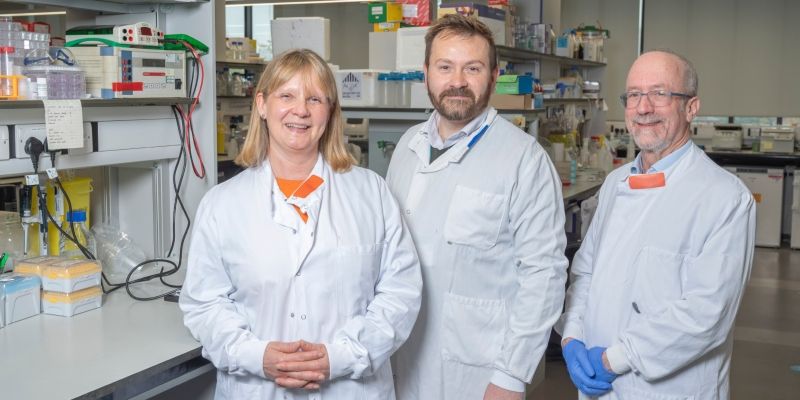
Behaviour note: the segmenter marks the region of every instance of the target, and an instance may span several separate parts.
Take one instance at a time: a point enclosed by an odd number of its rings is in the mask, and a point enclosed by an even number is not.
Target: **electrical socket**
[[[46,128],[44,124],[29,124],[25,125],[15,125],[13,131],[13,153],[11,157],[19,159],[26,159],[31,157],[24,151],[26,141],[31,137],[36,137],[44,143],[46,139]],[[83,125],[83,139],[84,147],[72,149],[67,150],[69,154],[85,154],[93,152],[94,148],[93,143],[93,137],[91,123],[85,122]],[[40,158],[45,157],[49,157],[49,154],[43,153]]]
[[[12,157],[19,159],[27,159],[31,157],[24,151],[26,141],[31,137],[35,137],[44,142],[46,138],[46,129],[44,124],[31,124],[27,125],[15,125],[13,131],[14,143]],[[45,152],[40,156],[40,160],[44,157],[49,157]]]

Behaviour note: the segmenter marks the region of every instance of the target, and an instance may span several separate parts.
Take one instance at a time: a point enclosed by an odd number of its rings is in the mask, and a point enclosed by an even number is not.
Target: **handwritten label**
[[[84,146],[83,139],[83,119],[81,101],[77,100],[44,100],[46,133],[47,134],[48,148],[52,150],[76,148],[81,148]]]

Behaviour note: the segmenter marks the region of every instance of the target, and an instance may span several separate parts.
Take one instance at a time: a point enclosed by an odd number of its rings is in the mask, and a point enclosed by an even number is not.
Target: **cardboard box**
[[[380,3],[378,2],[368,3],[368,18],[370,23],[393,22],[401,22],[403,19],[403,9],[401,4],[386,2]]]
[[[514,75],[510,74],[508,75],[502,75],[498,77],[495,89],[495,93],[502,94],[529,94],[533,92],[533,77],[529,75]]]
[[[495,44],[503,46],[506,42],[506,14],[504,9],[490,7],[486,5],[470,2],[458,2],[456,3],[442,3],[438,10],[437,18],[443,17],[444,15],[457,13],[463,15],[476,18],[487,26],[493,34]]]
[[[330,61],[330,22],[328,19],[319,17],[299,17],[295,18],[278,18],[273,20],[271,24],[271,30],[273,49],[273,58],[288,49],[304,48],[312,50],[322,57],[326,61]]]
[[[495,93],[491,95],[489,104],[493,107],[500,110],[507,109],[514,110],[531,109],[531,95],[529,94],[522,95],[500,94]]]

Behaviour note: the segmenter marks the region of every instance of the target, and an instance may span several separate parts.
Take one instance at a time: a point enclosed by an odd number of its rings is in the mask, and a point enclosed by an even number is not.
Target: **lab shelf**
[[[259,61],[237,60],[231,60],[219,59],[216,60],[217,64],[221,64],[233,66],[241,66],[246,67],[259,66],[263,67],[267,65],[267,61]]]
[[[385,120],[404,121],[423,121],[428,119],[433,111],[433,109],[417,108],[388,108],[366,107],[343,107],[342,110],[345,118],[352,118],[356,119],[360,118]],[[513,110],[503,109],[497,112],[502,115],[530,115],[534,116],[546,110],[542,109],[517,109]]]
[[[168,106],[182,104],[190,104],[193,98],[172,97],[170,98],[138,98],[116,99],[81,99],[81,103],[83,107],[130,107],[153,106]],[[43,108],[44,104],[42,100],[5,100],[0,102],[0,109],[32,109]]]
[[[552,98],[550,99],[543,99],[545,105],[573,104],[600,102],[604,99],[600,98]]]
[[[101,12],[122,14],[134,12],[148,8],[153,4],[177,4],[175,5],[185,4],[208,3],[210,0],[8,0],[17,3],[44,5]],[[142,5],[147,8],[141,8]]]
[[[548,61],[554,61],[558,62],[562,65],[594,67],[602,67],[607,65],[605,63],[565,57],[542,53],[524,49],[520,49],[506,46],[496,46],[498,57],[503,60],[521,63],[535,60]]]
[[[150,161],[166,160],[177,158],[180,150],[180,146],[161,146],[144,149],[131,149],[104,151],[78,155],[58,156],[57,165],[59,170],[63,170],[104,166]],[[18,176],[32,173],[32,167],[30,159],[23,159],[0,160],[0,177],[7,177]],[[49,156],[42,156],[39,172],[43,171],[43,166],[50,167]]]

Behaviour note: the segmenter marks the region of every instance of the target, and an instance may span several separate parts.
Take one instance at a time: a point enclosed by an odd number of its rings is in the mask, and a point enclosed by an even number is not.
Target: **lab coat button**
[[[447,241],[447,244],[452,245],[452,241]]]
[[[300,316],[301,320],[305,320],[306,319],[306,315],[304,314]]]
[[[409,215],[411,214],[411,210],[410,209],[406,209],[405,212],[408,216]]]
[[[296,273],[297,278],[298,277],[302,274],[298,271],[297,273]]]
[[[290,313],[290,318],[294,318],[294,313]]]

